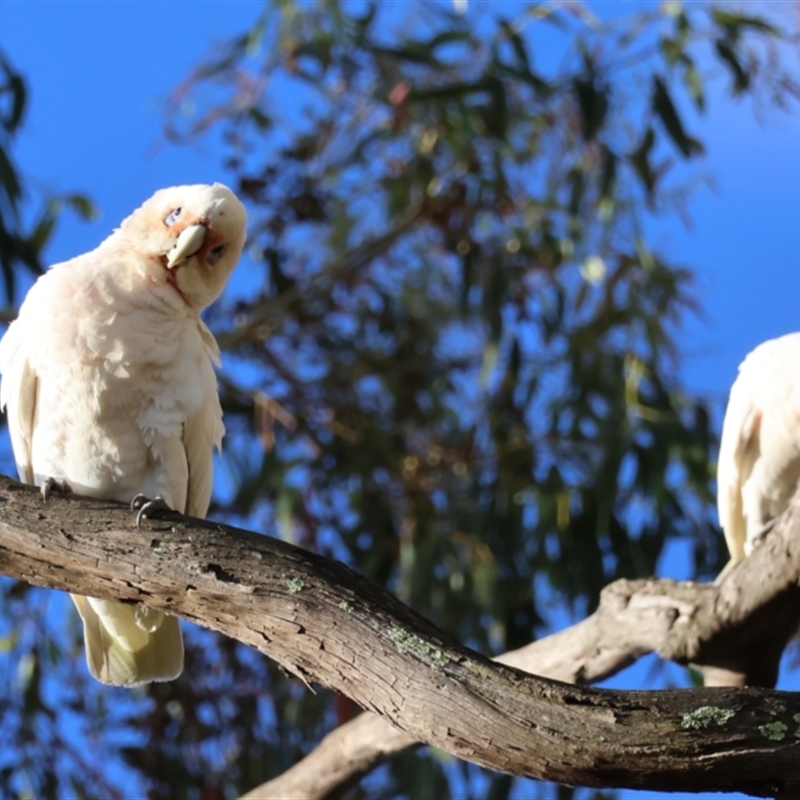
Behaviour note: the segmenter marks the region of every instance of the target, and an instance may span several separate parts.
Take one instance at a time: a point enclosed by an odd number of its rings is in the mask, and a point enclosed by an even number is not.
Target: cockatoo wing
[[[723,424],[717,474],[719,516],[733,564],[750,553],[764,525],[783,511],[800,478],[800,332],[762,343],[747,356],[732,387]]]
[[[19,478],[24,483],[33,484],[34,480],[31,455],[31,447],[36,409],[37,387],[37,379],[24,350],[24,342],[20,341],[19,330],[10,329],[8,334],[0,341],[0,363],[9,365],[0,385],[0,408],[7,409],[8,427]]]
[[[744,514],[742,490],[752,471],[755,458],[758,453],[758,436],[762,412],[756,407],[751,384],[747,380],[743,380],[741,371],[732,388],[724,420],[720,446],[717,473],[717,488],[718,513],[732,561],[736,563],[744,557],[747,526]]]
[[[218,395],[215,391],[207,394],[204,402],[195,413],[189,416],[185,422],[183,440],[188,468],[188,484],[185,513],[192,516],[204,517],[207,512],[212,492],[213,472],[213,449],[220,449],[224,431],[221,408]],[[216,340],[201,320],[200,329],[203,345],[207,355],[209,364],[219,365],[219,350]],[[216,387],[216,379],[212,372],[212,385]]]

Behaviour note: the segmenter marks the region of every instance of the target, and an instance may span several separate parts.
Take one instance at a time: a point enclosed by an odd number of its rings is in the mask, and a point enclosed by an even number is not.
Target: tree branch
[[[0,478],[0,561],[3,573],[35,584],[100,597],[143,603],[224,633],[260,650],[300,677],[340,691],[419,740],[486,767],[512,774],[571,784],[670,791],[737,790],[763,796],[800,793],[800,696],[763,689],[709,689],[629,692],[583,688],[539,678],[490,661],[451,640],[394,597],[342,565],[268,537],[174,514],[138,532],[125,506],[73,497],[51,499],[45,507],[35,489]],[[743,571],[737,570],[716,590],[715,607],[702,606],[710,625],[724,611],[734,623],[743,598],[730,589]],[[800,551],[784,536],[783,562],[767,565],[771,581],[792,571],[795,595]],[[793,502],[789,522],[780,530],[799,527],[800,509]],[[688,640],[682,658],[703,654],[703,648]],[[746,588],[752,597],[764,593],[759,586]]]
[[[790,509],[752,556],[735,567],[721,585],[667,580],[619,580],[603,589],[597,611],[588,618],[564,630],[498,657],[496,661],[544,677],[577,684],[590,684],[611,677],[651,651],[683,665],[691,663],[709,678],[728,681],[728,685],[774,686],[783,649],[795,633],[800,615],[800,566],[797,554],[788,548],[798,525],[798,513]],[[374,715],[363,714],[329,733],[314,751],[284,773],[245,794],[242,800],[265,800],[276,797],[318,800],[335,796],[405,748],[421,744]]]

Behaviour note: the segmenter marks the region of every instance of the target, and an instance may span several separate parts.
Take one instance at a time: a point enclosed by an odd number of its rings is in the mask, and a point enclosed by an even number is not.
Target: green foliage
[[[674,212],[685,196],[680,179],[704,150],[694,132],[707,102],[707,74],[721,62],[733,92],[786,102],[795,86],[775,64],[779,25],[714,6],[667,4],[613,23],[600,23],[582,6],[502,5],[504,17],[451,15],[446,4],[299,3],[269,5],[253,29],[227,44],[180,88],[199,111],[187,120],[177,107],[167,123],[171,137],[183,141],[221,127],[236,187],[251,209],[250,265],[210,320],[227,352],[222,386],[228,432],[225,463],[233,488],[211,509],[347,562],[393,591],[452,635],[487,654],[518,647],[547,631],[553,609],[590,610],[608,581],[651,575],[667,542],[680,537],[693,541],[697,574],[711,576],[719,566],[710,485],[715,438],[705,403],[683,391],[677,376],[675,338],[682,316],[693,308],[691,273],[655,250],[647,237],[649,216]],[[155,797],[232,796],[289,767],[330,728],[354,715],[352,703],[287,681],[256,654],[207,634],[192,633],[185,676],[117,703],[114,715],[99,711],[109,690],[83,685],[79,713],[108,739],[136,733],[121,752],[128,773]],[[407,754],[354,790],[357,796],[443,796],[457,784],[460,768],[428,754]],[[514,797],[516,781],[486,777],[486,797]],[[49,708],[39,688],[30,690],[32,708]],[[0,768],[0,789],[19,780]]]

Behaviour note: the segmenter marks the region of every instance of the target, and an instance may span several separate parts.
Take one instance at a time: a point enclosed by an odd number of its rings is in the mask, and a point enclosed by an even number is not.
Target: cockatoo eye
[[[164,220],[165,225],[170,226],[176,222],[180,216],[182,211],[182,207],[178,207],[172,211]]]
[[[209,265],[213,265],[217,262],[224,252],[227,246],[223,244],[213,248],[209,253],[207,258],[207,262]]]

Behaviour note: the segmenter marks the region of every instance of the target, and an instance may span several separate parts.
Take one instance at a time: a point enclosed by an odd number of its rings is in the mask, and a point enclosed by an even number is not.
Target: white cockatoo
[[[241,254],[245,239],[246,211],[229,188],[215,183],[162,189],[135,211],[96,250],[55,266],[35,282],[0,344],[0,405],[7,409],[9,430],[20,480],[35,485],[64,481],[77,494],[129,502],[138,493],[162,500],[171,508],[200,518],[206,514],[211,494],[213,449],[220,446],[224,430],[213,365],[220,363],[217,343],[198,315],[219,296]],[[159,611],[95,598],[72,596],[83,621],[88,669],[102,683],[128,686],[177,678],[183,667],[183,644],[178,620]]]
[[[781,514],[795,490],[800,472],[800,333],[792,333],[759,345],[744,359],[732,388],[723,423],[717,473],[719,518],[731,556],[729,567],[751,553],[767,523]]]

